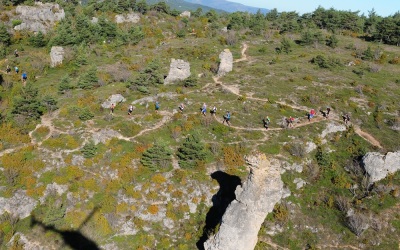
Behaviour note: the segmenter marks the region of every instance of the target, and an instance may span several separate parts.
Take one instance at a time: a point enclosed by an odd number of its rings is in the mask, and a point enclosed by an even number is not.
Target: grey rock
[[[306,183],[305,181],[300,178],[295,178],[293,182],[294,182],[295,185],[296,183],[296,189],[299,189],[303,187]]]
[[[85,158],[81,155],[73,155],[72,158],[71,163],[72,161],[72,165],[77,166],[83,165],[83,164],[85,160]]]
[[[218,70],[218,76],[222,76],[229,72],[231,72],[233,68],[233,56],[229,49],[226,49],[222,52],[221,52],[219,56],[220,62]]]
[[[184,60],[171,58],[173,59],[171,59],[170,69],[168,75],[164,80],[164,84],[169,84],[174,82],[177,81],[183,80],[189,77],[191,73],[190,70],[190,66],[189,62],[185,62]]]
[[[365,155],[362,160],[365,170],[370,178],[370,182],[375,182],[385,178],[388,174],[392,174],[400,169],[400,150],[395,152],[389,152],[385,155],[377,152],[370,152]]]
[[[191,12],[189,11],[185,11],[181,13],[180,16],[182,17],[186,17],[190,18],[191,16]]]
[[[68,185],[60,185],[54,182],[55,183],[49,184],[47,185],[45,191],[44,190],[44,195],[39,199],[40,201],[40,203],[42,203],[46,200],[47,196],[52,195],[50,194],[55,194],[55,193],[60,196],[61,195],[67,191],[68,191]]]
[[[330,123],[329,123],[325,129],[321,134],[321,138],[325,138],[328,134],[337,132],[342,131],[346,131],[346,126],[344,125],[332,122]]]
[[[45,33],[51,28],[52,28],[56,21],[60,21],[61,19],[65,18],[65,12],[58,4],[48,3],[35,2],[35,6],[29,6],[21,5],[17,6],[15,11],[19,18],[22,22],[21,24],[14,27],[15,30],[27,30],[35,32],[41,31],[41,32]]]
[[[280,201],[283,193],[283,183],[280,175],[279,164],[275,160],[272,165],[263,153],[245,158],[250,166],[250,173],[247,179],[242,186],[238,186],[235,191],[236,199],[231,202],[223,216],[221,224],[218,233],[207,240],[204,244],[205,250],[253,250],[258,240],[258,232],[267,214],[272,211],[276,203]]]
[[[222,32],[227,33],[228,31],[227,27],[223,27],[221,30]]]
[[[138,23],[140,21],[140,17],[139,14],[135,13],[129,13],[127,14],[119,14],[115,16],[115,22],[119,24],[122,23]]]
[[[307,142],[305,148],[306,153],[310,153],[311,152],[317,148],[317,145],[313,142]]]
[[[56,67],[58,65],[62,64],[64,56],[64,51],[63,47],[57,46],[53,46],[51,49],[50,55],[51,63],[51,67]]]
[[[91,22],[91,23],[95,24],[98,23],[98,18],[96,17],[92,17]]]
[[[17,190],[11,198],[6,198],[0,197],[0,215],[5,213],[6,212],[7,212],[13,216],[17,217],[21,219],[28,217],[33,209],[37,206],[37,201],[30,197],[26,195],[26,191],[21,190]]]
[[[113,94],[115,95],[111,95],[106,101],[101,104],[102,107],[106,109],[110,108],[113,103],[115,106],[120,103],[124,102],[127,100],[120,94]]]
[[[111,129],[103,129],[97,132],[96,132],[92,135],[92,139],[95,145],[99,144],[100,143],[105,143],[109,140],[113,138],[118,138],[122,137],[122,135],[116,131],[115,131]]]

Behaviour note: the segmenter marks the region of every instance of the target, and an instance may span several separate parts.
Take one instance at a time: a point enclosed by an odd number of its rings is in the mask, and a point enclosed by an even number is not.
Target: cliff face
[[[247,157],[247,161],[251,170],[248,178],[242,186],[238,186],[235,191],[236,199],[230,204],[222,218],[219,232],[204,243],[205,250],[241,250],[254,249],[257,242],[257,238],[258,232],[267,214],[273,210],[275,204],[281,199],[283,192],[283,183],[280,176],[280,167],[277,161],[271,164],[264,154]]]

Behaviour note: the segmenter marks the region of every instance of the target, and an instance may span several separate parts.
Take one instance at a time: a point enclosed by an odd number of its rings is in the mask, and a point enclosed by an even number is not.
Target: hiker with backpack
[[[183,111],[185,107],[183,103],[181,103],[178,107],[180,113],[183,113]]]
[[[128,109],[128,115],[131,115],[133,111],[133,107],[131,104]]]
[[[113,104],[111,104],[110,109],[110,114],[113,115],[115,107],[115,105]]]
[[[210,110],[211,115],[215,116],[216,114],[217,109],[216,106],[212,106],[214,107]]]
[[[22,76],[21,76],[23,84],[24,83],[26,83],[27,77],[27,73],[25,72],[23,72]]]
[[[17,49],[15,49],[14,52],[15,57],[19,57],[19,53]]]
[[[155,111],[157,114],[160,107],[160,104],[157,100],[155,103]]]
[[[350,120],[350,118],[349,114],[346,114],[342,115],[343,120],[346,125],[347,125]]]
[[[206,115],[206,105],[205,102],[201,108],[201,112],[205,117]]]
[[[227,111],[227,113],[223,116],[223,120],[224,119],[222,124],[224,124],[226,121],[227,125],[231,126],[230,125],[230,121],[231,115],[229,111]]]
[[[16,65],[14,68],[14,69],[17,74],[19,73],[19,69]]]
[[[269,116],[267,116],[262,120],[263,122],[264,129],[265,128],[268,130],[270,122],[270,120]]]
[[[8,64],[6,68],[6,72],[8,75],[11,71],[11,69],[9,65]]]

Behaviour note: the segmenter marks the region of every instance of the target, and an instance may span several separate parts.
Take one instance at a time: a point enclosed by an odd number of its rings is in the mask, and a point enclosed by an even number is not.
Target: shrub
[[[29,37],[29,43],[34,47],[42,47],[46,46],[47,42],[45,38],[45,37],[41,31],[40,31],[35,35],[31,35],[33,36]]]
[[[85,158],[91,158],[95,156],[96,155],[97,147],[94,143],[95,142],[91,141],[87,143],[82,147],[81,152]]]
[[[58,91],[58,93],[63,94],[68,90],[72,89],[74,87],[71,84],[71,79],[68,74],[64,76],[61,80],[59,84]]]
[[[306,151],[304,145],[305,144],[295,143],[287,143],[283,148],[293,156],[300,157],[304,157],[306,153]]]
[[[88,109],[90,108],[84,107],[86,108],[82,108],[79,114],[79,119],[83,121],[86,121],[91,119],[94,118],[94,114]]]
[[[238,149],[230,146],[228,146],[223,148],[224,162],[224,163],[228,168],[232,168],[242,166],[245,164],[244,159],[244,158],[240,153]]]
[[[12,19],[12,26],[14,27],[21,24],[22,22],[22,21],[18,19],[14,19],[13,21]]]
[[[315,64],[319,67],[321,68],[332,69],[336,67],[340,67],[343,66],[339,59],[333,58],[334,57],[326,58],[325,56],[321,55],[318,55],[312,59],[311,62],[311,63]]]
[[[78,87],[84,89],[92,89],[98,86],[98,82],[97,71],[96,67],[92,66],[89,70],[84,73],[83,73],[78,82]]]
[[[347,217],[346,220],[346,224],[351,231],[357,236],[359,237],[368,227],[368,225],[365,217],[361,214],[354,214],[352,215]]]
[[[196,87],[198,84],[198,78],[192,74],[189,77],[182,81],[184,87]]]

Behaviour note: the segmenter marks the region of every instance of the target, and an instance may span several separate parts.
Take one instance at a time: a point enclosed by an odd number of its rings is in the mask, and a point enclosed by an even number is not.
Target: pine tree
[[[7,46],[10,45],[11,39],[10,35],[7,30],[7,29],[4,24],[1,24],[0,27],[0,43],[2,43]]]
[[[66,75],[62,78],[58,88],[58,93],[63,94],[64,94],[66,90],[67,92],[67,90],[72,89],[71,80],[68,74]]]
[[[27,86],[21,90],[21,94],[16,96],[13,101],[13,106],[12,111],[11,113],[15,115],[20,115],[29,120],[38,120],[43,113],[44,109],[44,107],[38,97],[38,89],[29,84]]]
[[[196,134],[192,134],[194,135],[189,135],[185,140],[182,145],[178,150],[177,155],[179,159],[179,163],[180,167],[188,169],[190,168],[194,168],[197,164],[198,160],[199,161],[205,160],[208,154],[206,150],[205,145],[201,142],[200,137]]]
[[[84,89],[92,89],[98,86],[98,82],[97,71],[96,67],[91,67],[90,69],[81,76],[78,83],[78,87]]]
[[[159,142],[158,142],[150,148],[145,151],[142,156],[141,161],[140,161],[142,165],[148,168],[153,171],[160,170],[169,170],[169,169],[171,165],[171,152],[166,146]]]

